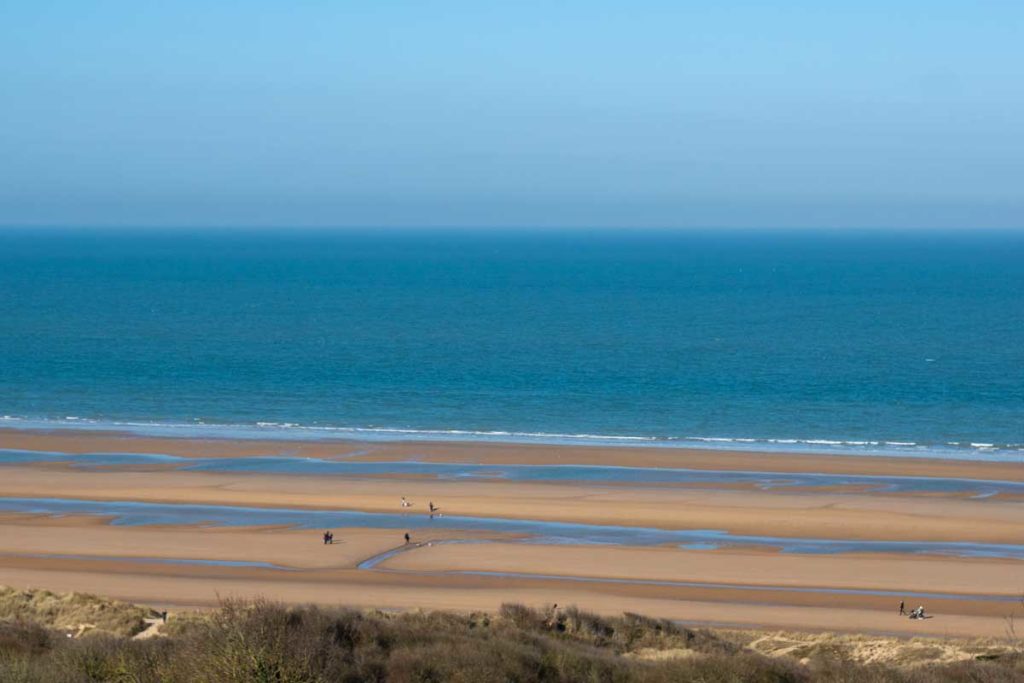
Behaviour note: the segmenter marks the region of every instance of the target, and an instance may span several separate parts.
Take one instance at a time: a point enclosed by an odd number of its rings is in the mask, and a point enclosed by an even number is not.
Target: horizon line
[[[1005,233],[1024,232],[1024,224],[1016,227],[1006,226],[884,226],[878,225],[856,226],[740,226],[733,225],[675,226],[641,225],[635,226],[543,225],[510,225],[492,224],[470,225],[408,225],[370,224],[360,225],[278,224],[274,225],[232,224],[130,224],[0,223],[0,231],[23,231],[38,230],[61,231],[170,231],[277,232],[290,231],[313,232],[356,232],[377,231],[400,232],[516,232],[532,233],[545,232],[602,232],[607,233],[640,232],[664,233],[671,232],[785,232],[844,233],[859,232],[882,233],[963,233]]]

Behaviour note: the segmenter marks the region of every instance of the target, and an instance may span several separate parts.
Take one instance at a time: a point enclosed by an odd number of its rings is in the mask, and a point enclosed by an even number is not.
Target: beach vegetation
[[[607,683],[694,681],[705,683],[801,683],[815,681],[922,683],[926,681],[1016,681],[1024,679],[1024,660],[1009,647],[988,657],[937,663],[918,661],[913,666],[857,661],[839,638],[829,647],[827,638],[790,650],[799,656],[766,654],[730,633],[688,628],[671,622],[630,614],[606,618],[573,607],[538,609],[505,604],[497,614],[436,612],[373,612],[313,606],[288,606],[266,601],[229,601],[214,610],[174,616],[156,637],[143,638],[106,631],[72,637],[47,622],[16,616],[0,620],[0,681],[72,682],[129,681],[136,683],[250,683],[378,682],[382,683],[603,682]]]
[[[0,585],[0,622],[34,622],[77,635],[88,633],[104,633],[120,636],[130,637],[146,628],[145,618],[155,616],[152,610],[128,603],[79,592],[57,593],[45,590],[21,590]]]

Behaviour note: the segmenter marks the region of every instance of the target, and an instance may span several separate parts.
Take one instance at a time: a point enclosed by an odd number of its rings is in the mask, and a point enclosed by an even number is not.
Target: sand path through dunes
[[[162,636],[161,632],[164,625],[164,620],[161,618],[149,618],[144,620],[147,625],[144,630],[131,637],[135,640],[142,640]]]

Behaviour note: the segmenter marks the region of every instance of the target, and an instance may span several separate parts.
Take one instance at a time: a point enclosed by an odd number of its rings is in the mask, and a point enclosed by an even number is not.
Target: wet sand
[[[425,514],[428,502],[434,501],[447,516],[494,517],[671,529],[714,529],[745,535],[872,540],[969,541],[992,543],[1020,543],[1024,536],[1022,506],[1016,502],[899,496],[886,496],[770,491],[732,491],[663,487],[659,488],[465,480],[443,481],[358,479],[237,473],[84,471],[46,466],[8,466],[0,470],[0,497],[53,498],[320,509],[348,509],[372,512],[398,512],[402,495],[412,502],[409,514]]]
[[[702,620],[720,623],[769,625],[777,628],[881,631],[908,634],[1002,635],[1003,619],[1010,608],[1005,604],[931,598],[925,601],[937,618],[918,623],[897,617],[893,597],[883,597],[793,593],[781,590],[750,591],[717,587],[671,587],[608,583],[578,583],[559,580],[418,574],[414,572],[364,572],[351,569],[315,569],[301,572],[232,567],[200,567],[135,563],[123,560],[46,559],[1,556],[0,567],[6,583],[22,587],[48,587],[95,592],[159,606],[211,606],[225,598],[264,596],[292,602],[313,602],[382,609],[434,608],[495,611],[503,602],[514,601],[539,606],[552,603],[581,605],[604,614],[631,611],[692,622]],[[736,561],[736,557],[721,557],[722,562]]]
[[[681,468],[717,470],[788,472],[810,472],[838,474],[978,478],[1011,481],[1024,481],[1024,465],[1013,463],[909,457],[827,455],[801,453],[740,451],[681,448],[547,445],[522,443],[401,441],[397,442],[248,440],[147,437],[106,432],[77,432],[65,430],[46,432],[0,428],[0,448],[77,453],[159,453],[184,457],[220,457],[278,455],[375,461],[417,460],[432,462],[467,462],[485,464],[529,464],[552,465],[584,464],[612,466]]]
[[[1012,599],[1017,596],[1022,574],[1021,561],[976,558],[962,559],[878,554],[832,556],[783,554],[764,551],[733,549],[691,551],[672,548],[631,548],[608,546],[539,546],[497,542],[484,544],[438,545],[417,548],[394,555],[379,564],[378,568],[407,572],[485,572],[671,582],[684,582],[784,589],[788,588],[826,591],[847,589],[896,593],[910,589],[963,596],[1005,596]]]
[[[1024,561],[904,555],[801,555],[749,549],[691,550],[669,547],[535,545],[500,534],[434,529],[414,532],[412,547],[405,549],[400,529],[334,529],[337,544],[324,546],[317,531],[245,527],[119,527],[93,516],[0,515],[0,583],[63,590],[83,590],[155,605],[204,606],[229,596],[260,596],[292,602],[318,602],[387,609],[495,610],[504,602],[575,604],[602,613],[630,611],[686,621],[796,629],[977,636],[1004,636],[1006,616],[1022,610],[1011,599],[1024,588]],[[412,515],[425,515],[427,500],[436,501],[444,514],[686,529],[719,529],[741,534],[814,538],[1020,543],[1024,537],[1024,509],[1015,501],[789,490],[735,490],[462,480],[385,479],[170,471],[79,470],[62,465],[35,464],[0,467],[0,497],[60,498],[398,512],[401,495],[413,501]],[[482,444],[303,443],[158,439],[102,434],[31,434],[0,430],[0,448],[72,452],[149,452],[188,456],[297,454],[303,456],[486,462],[534,462],[920,476],[1024,480],[1024,467],[1015,464],[624,448],[588,448]],[[919,623],[895,615],[900,592],[937,594],[926,599],[907,598],[908,608],[922,602],[936,617]],[[360,564],[395,548],[404,550],[366,570]],[[219,561],[253,566],[217,566]]]

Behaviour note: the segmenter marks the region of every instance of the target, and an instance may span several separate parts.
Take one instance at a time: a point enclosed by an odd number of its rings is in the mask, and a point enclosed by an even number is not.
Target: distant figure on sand
[[[432,501],[430,502],[429,503],[429,510],[432,515],[435,512],[436,508]]]
[[[404,539],[406,544],[410,543],[411,538],[409,533],[407,531],[404,535]]]
[[[411,503],[403,496],[401,499],[401,507],[403,508],[407,508],[411,507]]]
[[[912,619],[926,619],[925,612],[923,606],[920,606],[911,612],[909,618]]]
[[[905,603],[902,599],[899,604],[899,615],[901,616],[905,615]]]
[[[323,544],[333,544],[333,533],[330,531],[325,531],[323,535]]]

